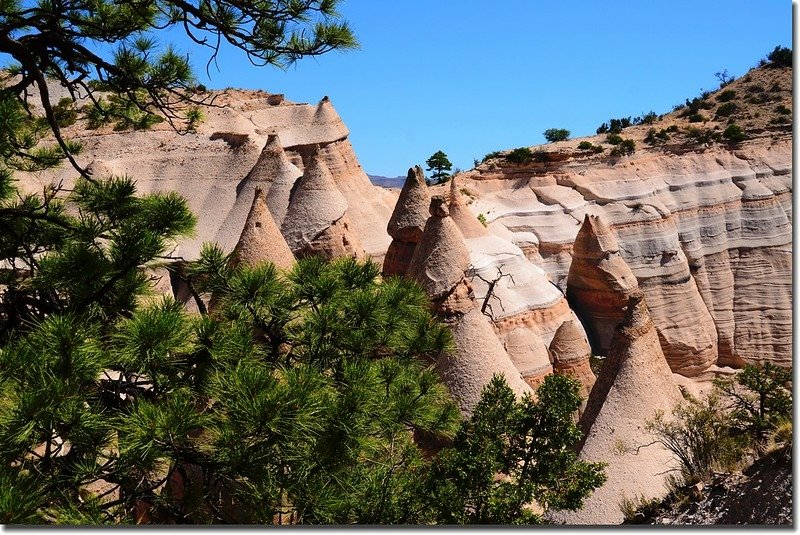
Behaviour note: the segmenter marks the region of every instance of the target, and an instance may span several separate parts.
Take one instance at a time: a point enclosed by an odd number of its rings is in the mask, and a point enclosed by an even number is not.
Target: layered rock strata
[[[791,200],[792,178],[790,136],[745,141],[736,148],[717,146],[676,154],[643,150],[619,161],[572,161],[547,168],[481,168],[466,175],[477,198],[469,207],[474,213],[485,213],[491,233],[511,239],[531,261],[542,267],[559,287],[566,289],[573,256],[573,244],[587,213],[602,216],[616,235],[620,253],[644,292],[667,359],[673,371],[693,377],[714,364],[724,366],[766,361],[786,366],[791,365]]]
[[[293,191],[285,218],[282,224],[281,231],[295,256],[300,257],[319,255],[329,259],[345,256],[364,258],[364,252],[359,239],[352,227],[348,215],[348,202],[338,189],[319,152],[315,151],[311,156],[302,176],[297,182]]]
[[[518,395],[531,392],[530,386],[525,382],[495,333],[488,318],[483,314],[472,296],[470,285],[464,274],[470,264],[469,253],[458,228],[449,216],[445,200],[441,197],[434,197],[431,202],[429,218],[406,275],[421,285],[433,302],[438,315],[452,330],[455,346],[454,354],[444,354],[439,357],[436,364],[437,371],[464,415],[470,415],[479,400],[483,388],[495,374],[502,374],[513,391]]]
[[[450,216],[457,226],[465,239],[475,238],[489,235],[488,231],[476,216],[470,210],[465,202],[462,194],[457,185],[458,177],[453,177],[450,181],[449,208]]]
[[[418,243],[420,242],[429,213],[430,203],[430,196],[421,167],[417,166],[409,169],[407,177],[387,226],[387,232],[392,238],[383,263],[383,276],[400,275],[405,275]]]
[[[555,513],[555,517],[570,524],[620,524],[624,518],[620,506],[624,499],[649,499],[665,496],[667,489],[665,482],[668,472],[677,466],[673,455],[659,443],[655,443],[645,425],[661,411],[669,418],[674,406],[681,401],[681,395],[660,346],[655,326],[650,317],[642,294],[630,298],[625,318],[616,331],[608,356],[588,400],[587,406],[579,422],[586,435],[578,456],[581,460],[606,462],[607,482],[591,494],[579,511],[565,513]]]
[[[506,351],[525,382],[534,390],[543,382],[545,377],[553,373],[553,366],[548,349],[537,334],[529,329],[522,327],[517,327],[506,335],[503,341]]]
[[[590,365],[591,349],[582,330],[578,326],[578,322],[574,320],[567,320],[557,330],[551,343],[549,349],[553,364],[553,370],[557,373],[569,375],[579,381],[581,385],[580,395],[584,400],[588,398],[596,379]]]
[[[571,306],[584,324],[595,351],[604,356],[607,352],[615,329],[624,317],[624,310],[630,296],[639,290],[637,279],[621,255],[615,235],[603,216],[587,214],[573,244],[573,257],[569,270],[567,282],[567,296]]]

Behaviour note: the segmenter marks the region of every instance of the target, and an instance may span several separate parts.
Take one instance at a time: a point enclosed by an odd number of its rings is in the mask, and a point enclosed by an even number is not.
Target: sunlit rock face
[[[419,165],[409,169],[407,177],[387,226],[387,231],[392,240],[386,253],[383,264],[383,272],[384,276],[396,275],[401,276],[405,274],[420,240],[429,214],[430,197],[423,172]]]
[[[575,310],[587,323],[596,354],[605,352],[613,326],[619,319],[618,307],[607,290],[595,287],[601,282],[618,286],[618,298],[624,298],[634,285],[616,257],[625,262],[645,297],[665,356],[672,370],[691,377],[714,365],[722,366],[767,361],[786,366],[791,365],[792,238],[791,233],[791,136],[783,135],[753,139],[734,148],[718,145],[678,154],[643,150],[620,160],[569,161],[549,170],[484,166],[468,173],[463,181],[478,199],[467,207],[485,215],[491,233],[515,244],[529,261],[544,270],[556,286],[569,293],[569,275],[573,273],[573,289],[595,303],[596,311]],[[598,241],[599,251],[576,251],[574,245],[587,215],[600,216],[617,241],[616,247]],[[596,253],[609,254],[604,266]]]

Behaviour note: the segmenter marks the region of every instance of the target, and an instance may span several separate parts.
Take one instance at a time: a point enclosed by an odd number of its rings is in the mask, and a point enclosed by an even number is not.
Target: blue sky
[[[786,0],[566,0],[556,1],[508,0],[493,3],[475,0],[345,0],[339,12],[351,22],[362,49],[306,59],[285,71],[252,67],[240,53],[226,51],[220,56],[218,72],[212,67],[210,80],[204,72],[208,53],[178,41],[178,50],[191,51],[199,80],[210,88],[241,87],[285,94],[290,101],[315,102],[327,94],[351,131],[351,139],[363,167],[371,174],[392,176],[404,174],[413,164],[422,164],[435,151],[444,150],[456,167],[467,169],[489,151],[543,143],[542,131],[552,127],[569,129],[574,137],[594,134],[595,128],[610,117],[635,116],[653,110],[662,114],[684,99],[719,86],[715,73],[726,69],[738,78],[776,46],[792,46],[792,3]]]

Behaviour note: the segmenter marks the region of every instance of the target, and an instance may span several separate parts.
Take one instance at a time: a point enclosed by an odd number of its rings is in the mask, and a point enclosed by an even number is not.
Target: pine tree
[[[431,178],[434,183],[441,183],[446,181],[449,177],[447,171],[451,170],[452,165],[447,156],[443,151],[440,150],[435,153],[426,161],[427,169],[429,171],[433,171]]]

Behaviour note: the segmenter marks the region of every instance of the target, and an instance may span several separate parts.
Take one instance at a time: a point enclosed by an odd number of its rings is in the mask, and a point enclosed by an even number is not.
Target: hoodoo
[[[310,256],[318,254],[330,259],[345,256],[364,257],[364,252],[357,235],[353,231],[347,215],[348,203],[337,187],[321,156],[318,146],[306,166],[304,173],[295,186],[281,230],[289,246],[297,257]]]
[[[504,345],[514,365],[518,369],[526,383],[535,389],[543,382],[545,377],[553,373],[553,368],[547,348],[539,336],[529,329],[522,327],[516,327],[505,337]]]
[[[422,169],[418,166],[409,169],[406,180],[387,226],[387,232],[392,237],[392,241],[386,253],[383,265],[383,272],[385,276],[405,274],[415,250],[421,238],[429,214],[430,196]]]
[[[234,250],[231,262],[235,265],[239,264],[247,266],[251,266],[267,261],[274,263],[277,268],[288,269],[293,265],[295,260],[291,250],[287,244],[271,215],[263,190],[256,187],[252,205],[248,215],[240,238]]]
[[[595,350],[602,355],[607,353],[615,329],[624,317],[624,310],[630,296],[638,290],[638,281],[625,260],[621,257],[617,240],[611,228],[606,222],[603,216],[586,214],[583,224],[576,237],[573,247],[573,257],[569,270],[567,281],[567,295],[571,306],[582,320]]]
[[[565,514],[561,519],[571,524],[620,524],[624,518],[619,506],[623,499],[662,497],[666,492],[665,479],[670,470],[675,467],[673,455],[661,446],[646,429],[646,424],[660,411],[669,416],[673,408],[682,398],[660,346],[657,332],[648,312],[644,296],[637,294],[630,298],[625,317],[615,333],[609,352],[580,421],[586,436],[580,452],[580,459],[606,462],[607,482],[590,496],[581,510]]]
[[[460,230],[464,238],[468,239],[488,235],[488,231],[467,206],[464,201],[463,196],[457,185],[457,180],[454,176],[450,181],[450,187],[449,206],[450,216]]]
[[[270,134],[257,162],[237,187],[237,196],[245,194],[248,189],[260,186],[266,190],[266,202],[270,212],[277,225],[281,225],[288,209],[291,190],[296,180],[302,175],[302,171],[290,162],[281,144],[278,134]]]
[[[587,399],[596,379],[591,369],[590,364],[591,349],[584,335],[579,328],[575,320],[567,320],[557,330],[550,345],[550,351],[553,361],[553,368],[556,373],[568,374],[580,382],[582,386],[580,393],[582,398]]]

